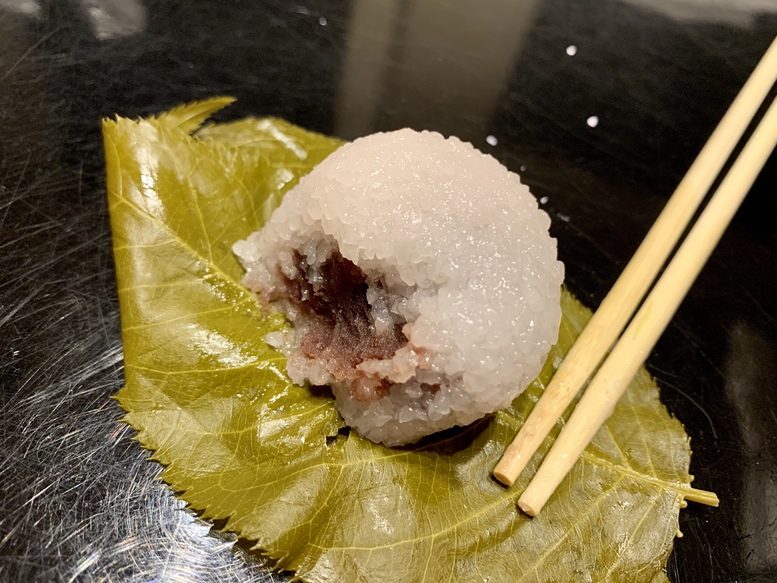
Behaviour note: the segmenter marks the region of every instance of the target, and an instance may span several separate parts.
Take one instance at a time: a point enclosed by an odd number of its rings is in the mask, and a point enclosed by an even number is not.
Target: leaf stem
[[[688,487],[684,487],[680,489],[685,499],[694,502],[714,507],[719,507],[719,498],[714,492]]]

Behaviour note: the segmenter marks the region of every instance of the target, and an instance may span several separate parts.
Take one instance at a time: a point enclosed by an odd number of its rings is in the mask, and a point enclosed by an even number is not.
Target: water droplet
[[[318,21],[321,26],[326,26],[327,24],[327,20],[325,17],[321,16]]]
[[[522,172],[526,171],[527,167],[528,166],[524,164],[520,166],[520,171]]]
[[[594,115],[587,118],[586,122],[589,126],[593,128],[597,126],[599,122],[599,117]]]
[[[545,204],[549,201],[549,197],[547,196],[542,196],[539,201],[541,204]]]
[[[566,54],[570,56],[574,56],[577,52],[577,46],[575,45],[569,45],[566,49]]]
[[[493,135],[489,135],[486,137],[486,141],[489,145],[493,146],[497,146],[498,142],[497,138]]]

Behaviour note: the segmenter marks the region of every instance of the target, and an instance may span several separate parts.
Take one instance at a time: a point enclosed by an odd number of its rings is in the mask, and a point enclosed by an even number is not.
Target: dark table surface
[[[271,581],[257,558],[192,515],[156,477],[160,469],[134,441],[112,396],[122,385],[122,354],[99,125],[102,116],[139,116],[213,94],[232,94],[240,100],[219,118],[275,114],[308,128],[345,137],[406,126],[435,129],[470,140],[522,175],[551,216],[571,290],[595,308],[777,31],[777,0],[462,0],[321,2],[164,0],[0,0],[0,581]],[[694,485],[716,491],[723,502],[718,509],[692,505],[681,514],[681,531],[667,571],[672,582],[777,581],[777,154],[773,156],[647,364],[663,388],[663,400],[692,436]]]

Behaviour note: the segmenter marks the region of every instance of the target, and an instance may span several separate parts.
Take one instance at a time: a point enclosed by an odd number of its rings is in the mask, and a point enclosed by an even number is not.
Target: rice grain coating
[[[556,241],[547,234],[551,222],[518,176],[458,138],[407,129],[368,136],[341,147],[289,191],[267,225],[233,247],[247,271],[243,282],[266,303],[272,303],[291,320],[293,331],[267,338],[288,357],[287,371],[296,384],[331,385],[338,409],[348,424],[373,441],[393,445],[415,442],[423,436],[457,425],[465,425],[508,405],[538,374],[558,333],[563,265],[557,260]]]

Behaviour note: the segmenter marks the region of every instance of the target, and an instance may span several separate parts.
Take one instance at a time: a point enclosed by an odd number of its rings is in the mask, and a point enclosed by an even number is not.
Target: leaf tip
[[[170,129],[176,128],[190,134],[198,130],[207,119],[220,110],[230,105],[236,101],[236,98],[231,96],[216,96],[207,99],[191,102],[174,108],[155,117],[156,121]]]

